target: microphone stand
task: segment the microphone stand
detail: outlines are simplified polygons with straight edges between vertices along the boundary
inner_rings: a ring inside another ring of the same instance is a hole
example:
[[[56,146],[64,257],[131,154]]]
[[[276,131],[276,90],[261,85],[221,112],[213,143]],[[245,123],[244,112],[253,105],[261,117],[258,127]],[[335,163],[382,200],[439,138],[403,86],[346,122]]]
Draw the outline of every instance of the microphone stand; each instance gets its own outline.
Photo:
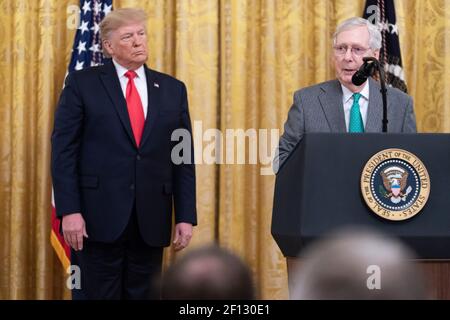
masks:
[[[385,78],[384,69],[378,62],[378,68],[380,76],[381,87],[380,91],[382,95],[383,107],[383,114],[382,127],[382,131],[383,133],[387,133],[388,124],[387,111],[387,91],[385,83]]]
[[[387,91],[385,83],[385,77],[384,70],[377,59],[373,57],[364,57],[363,60],[364,62],[369,61],[371,61],[377,69],[380,75],[380,81],[381,87],[380,91],[382,96],[383,109],[382,130],[383,133],[387,133],[388,122],[387,115]]]

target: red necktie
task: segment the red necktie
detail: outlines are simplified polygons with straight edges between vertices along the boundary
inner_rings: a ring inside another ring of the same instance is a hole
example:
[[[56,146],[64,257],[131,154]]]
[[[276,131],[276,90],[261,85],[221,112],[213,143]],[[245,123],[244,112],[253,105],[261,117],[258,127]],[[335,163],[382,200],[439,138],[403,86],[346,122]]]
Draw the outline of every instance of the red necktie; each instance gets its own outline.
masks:
[[[134,82],[134,79],[137,75],[135,71],[130,70],[125,73],[125,76],[129,79],[126,90],[126,99],[128,111],[133,132],[137,146],[139,147],[141,139],[144,126],[145,120],[142,103],[138,92]]]

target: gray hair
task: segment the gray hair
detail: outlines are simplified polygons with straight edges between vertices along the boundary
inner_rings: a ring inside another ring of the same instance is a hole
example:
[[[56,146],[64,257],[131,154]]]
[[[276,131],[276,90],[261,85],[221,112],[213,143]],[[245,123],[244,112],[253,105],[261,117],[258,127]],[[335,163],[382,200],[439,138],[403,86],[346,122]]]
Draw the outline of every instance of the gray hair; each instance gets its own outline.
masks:
[[[336,39],[338,34],[344,31],[355,28],[355,27],[366,26],[368,30],[369,34],[369,47],[373,50],[379,50],[382,45],[382,36],[380,31],[377,26],[371,23],[367,20],[359,17],[354,17],[346,20],[339,24],[333,36],[333,44],[336,45]]]

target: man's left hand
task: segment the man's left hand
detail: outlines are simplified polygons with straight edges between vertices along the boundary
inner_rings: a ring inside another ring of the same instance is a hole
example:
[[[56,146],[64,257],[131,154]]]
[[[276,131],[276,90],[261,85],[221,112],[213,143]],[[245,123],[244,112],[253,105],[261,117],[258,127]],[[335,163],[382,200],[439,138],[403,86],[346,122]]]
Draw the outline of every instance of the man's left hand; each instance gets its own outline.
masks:
[[[173,242],[175,251],[178,251],[183,249],[188,246],[189,243],[192,236],[192,228],[193,230],[192,224],[188,223],[177,223],[175,227],[175,238]]]

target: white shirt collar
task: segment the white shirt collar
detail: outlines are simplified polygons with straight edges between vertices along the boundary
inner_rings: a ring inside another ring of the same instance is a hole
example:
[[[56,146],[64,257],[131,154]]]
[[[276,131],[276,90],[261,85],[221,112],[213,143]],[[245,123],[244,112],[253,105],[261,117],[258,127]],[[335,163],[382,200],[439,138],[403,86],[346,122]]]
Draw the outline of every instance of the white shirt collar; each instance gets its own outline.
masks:
[[[120,77],[124,77],[126,72],[128,71],[128,70],[113,59],[112,60],[119,76]],[[135,70],[134,70],[136,73],[138,78],[143,79],[145,79],[145,70],[143,64],[142,66]]]
[[[348,88],[341,84],[343,95],[343,99],[344,103],[345,103],[351,99],[354,93],[348,89]],[[360,93],[362,97],[364,97],[368,102],[369,98],[369,80],[367,80],[366,83]]]

